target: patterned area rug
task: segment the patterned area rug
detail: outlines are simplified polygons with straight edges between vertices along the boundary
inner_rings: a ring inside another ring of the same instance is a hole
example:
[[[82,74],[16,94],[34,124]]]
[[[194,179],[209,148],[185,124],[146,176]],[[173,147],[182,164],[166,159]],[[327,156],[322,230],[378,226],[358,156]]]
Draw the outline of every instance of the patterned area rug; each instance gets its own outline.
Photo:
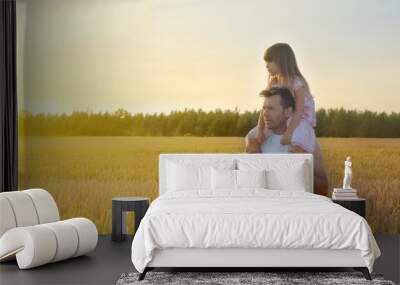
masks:
[[[167,284],[178,285],[189,284],[211,284],[215,285],[220,284],[226,285],[239,284],[271,284],[275,285],[280,284],[289,285],[296,284],[336,284],[340,285],[351,284],[380,284],[396,285],[392,281],[384,280],[382,275],[371,274],[373,280],[369,281],[365,279],[361,272],[157,272],[151,271],[146,274],[145,280],[138,281],[139,273],[132,273],[122,274],[116,284],[121,285],[146,284],[155,284],[160,285]]]

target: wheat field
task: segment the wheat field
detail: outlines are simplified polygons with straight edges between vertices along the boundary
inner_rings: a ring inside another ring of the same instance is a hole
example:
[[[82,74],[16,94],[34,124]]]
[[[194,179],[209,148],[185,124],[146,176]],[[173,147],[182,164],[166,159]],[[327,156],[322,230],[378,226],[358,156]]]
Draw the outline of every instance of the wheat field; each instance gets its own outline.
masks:
[[[153,200],[158,196],[158,154],[163,153],[234,153],[243,152],[244,143],[242,138],[234,137],[87,137],[80,136],[60,137],[35,137],[19,137],[19,189],[36,188],[43,188],[51,192],[58,205],[62,219],[81,216],[89,218],[97,225],[99,233],[105,234],[111,232],[111,198],[119,196],[146,196]],[[319,138],[330,185],[330,189],[340,187],[343,177],[343,161],[347,155],[351,155],[353,162],[353,175],[352,186],[358,190],[359,196],[367,198],[367,219],[373,231],[383,233],[400,233],[400,139],[329,138]],[[131,215],[128,221],[132,221]]]

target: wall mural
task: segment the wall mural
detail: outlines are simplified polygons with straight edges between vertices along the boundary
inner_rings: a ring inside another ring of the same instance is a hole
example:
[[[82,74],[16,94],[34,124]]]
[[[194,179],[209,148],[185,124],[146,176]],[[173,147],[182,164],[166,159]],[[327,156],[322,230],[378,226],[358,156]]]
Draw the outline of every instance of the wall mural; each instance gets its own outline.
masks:
[[[245,151],[245,137],[251,129],[258,125],[264,100],[259,94],[261,90],[281,84],[296,90],[306,90],[316,106],[305,104],[303,114],[315,114],[316,126],[310,128],[319,144],[329,183],[329,197],[334,189],[343,186],[343,166],[347,156],[351,156],[353,174],[351,184],[357,191],[358,196],[367,198],[367,219],[374,232],[400,233],[400,98],[397,94],[400,84],[396,77],[399,61],[400,39],[393,36],[400,20],[395,13],[400,8],[396,1],[383,7],[372,1],[335,2],[285,1],[278,4],[271,1],[256,1],[246,5],[242,2],[208,1],[109,1],[17,0],[18,36],[17,46],[19,118],[19,189],[44,188],[51,192],[59,206],[62,219],[80,216],[87,217],[95,222],[100,233],[111,233],[111,198],[119,196],[146,196],[153,200],[158,196],[158,154],[164,153],[241,153]],[[267,48],[282,42],[290,44],[297,60],[296,65],[284,63],[286,52],[266,53]],[[287,83],[284,69],[297,67],[301,73],[302,89]]]

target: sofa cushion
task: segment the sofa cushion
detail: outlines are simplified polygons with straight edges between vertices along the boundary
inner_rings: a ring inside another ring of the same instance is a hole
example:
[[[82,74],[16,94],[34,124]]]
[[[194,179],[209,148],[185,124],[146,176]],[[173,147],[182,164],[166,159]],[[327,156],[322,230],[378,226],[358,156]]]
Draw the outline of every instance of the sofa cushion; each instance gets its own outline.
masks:
[[[13,211],[14,216],[13,217],[15,221],[17,227],[26,226],[30,226],[39,224],[39,220],[35,206],[30,196],[22,191],[12,191],[10,192],[5,192],[1,193],[1,196],[7,199]]]
[[[17,227],[16,222],[13,210],[9,201],[5,196],[1,195],[4,193],[0,193],[0,238],[7,230]]]
[[[41,189],[30,189],[22,191],[22,192],[30,196],[34,204],[39,221],[39,224],[55,222],[60,220],[58,209],[55,201],[52,196],[48,191]]]
[[[96,227],[91,221],[85,218],[76,218],[72,219],[50,223],[24,227],[18,227],[8,230],[0,239],[0,261],[4,260],[8,260],[16,257],[18,265],[20,269],[27,269],[81,255],[85,254],[91,251],[96,247],[98,239],[98,235]]]

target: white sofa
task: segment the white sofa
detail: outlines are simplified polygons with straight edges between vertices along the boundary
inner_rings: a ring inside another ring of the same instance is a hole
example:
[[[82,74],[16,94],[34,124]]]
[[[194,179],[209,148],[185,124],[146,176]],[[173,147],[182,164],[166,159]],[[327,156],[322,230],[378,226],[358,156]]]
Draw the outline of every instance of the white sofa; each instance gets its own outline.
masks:
[[[56,203],[50,193],[42,189],[28,189],[30,190],[5,192],[0,193],[0,262],[16,259],[20,269],[27,269],[77,256],[83,255],[95,249],[97,244],[98,236],[97,229],[93,222],[85,218],[75,218],[61,221]]]

